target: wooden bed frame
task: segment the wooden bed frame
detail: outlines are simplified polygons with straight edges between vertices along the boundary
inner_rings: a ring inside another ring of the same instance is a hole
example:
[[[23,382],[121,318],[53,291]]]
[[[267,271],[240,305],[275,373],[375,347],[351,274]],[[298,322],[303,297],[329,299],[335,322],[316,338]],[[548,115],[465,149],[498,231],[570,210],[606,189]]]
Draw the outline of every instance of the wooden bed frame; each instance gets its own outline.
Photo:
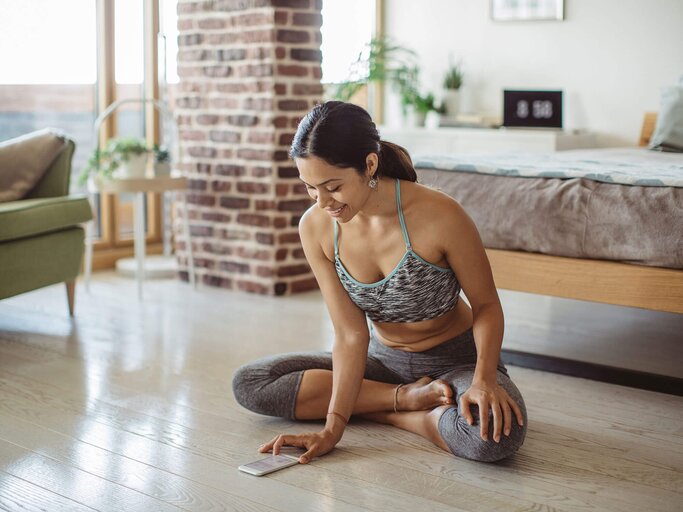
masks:
[[[536,253],[491,249],[486,249],[497,287],[510,290],[668,312],[683,313],[683,270],[669,269],[609,261],[550,256]],[[683,396],[683,379],[676,378],[577,361],[503,349],[502,354],[504,361],[513,364],[641,388],[671,393]],[[639,144],[644,147],[648,143],[656,123],[656,113],[646,113]]]

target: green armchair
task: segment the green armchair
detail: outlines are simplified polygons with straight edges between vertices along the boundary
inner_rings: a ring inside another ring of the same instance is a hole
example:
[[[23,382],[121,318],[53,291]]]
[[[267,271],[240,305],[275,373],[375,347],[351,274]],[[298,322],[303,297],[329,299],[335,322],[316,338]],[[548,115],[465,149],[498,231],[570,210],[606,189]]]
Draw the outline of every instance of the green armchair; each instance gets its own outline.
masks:
[[[86,196],[68,196],[72,158],[75,147],[73,140],[65,139],[64,147],[32,189],[20,199],[0,203],[0,299],[9,297],[46,286],[62,282],[66,284],[69,312],[73,317],[74,307],[75,280],[79,272],[84,250],[84,229],[79,225],[92,219],[92,211]]]

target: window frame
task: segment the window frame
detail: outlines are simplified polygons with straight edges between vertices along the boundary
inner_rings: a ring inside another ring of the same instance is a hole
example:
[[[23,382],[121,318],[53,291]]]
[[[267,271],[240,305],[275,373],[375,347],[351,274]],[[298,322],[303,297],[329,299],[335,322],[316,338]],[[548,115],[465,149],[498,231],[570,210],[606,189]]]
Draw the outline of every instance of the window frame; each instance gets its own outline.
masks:
[[[96,108],[98,113],[103,111],[116,100],[115,61],[115,0],[96,0],[97,38],[97,95]],[[100,238],[93,243],[93,269],[113,268],[116,260],[133,254],[134,239],[120,237],[119,221],[122,205],[117,195],[109,194],[99,194],[99,210]],[[143,87],[145,98],[159,98],[158,52],[159,13],[160,9],[159,0],[143,0],[144,77]],[[160,193],[148,193],[146,204],[146,252],[150,254],[163,253],[162,198]],[[149,145],[159,142],[160,126],[159,116],[152,105],[147,105],[144,112],[145,139]],[[104,147],[107,141],[118,134],[116,116],[110,116],[103,122],[99,135],[100,146]]]

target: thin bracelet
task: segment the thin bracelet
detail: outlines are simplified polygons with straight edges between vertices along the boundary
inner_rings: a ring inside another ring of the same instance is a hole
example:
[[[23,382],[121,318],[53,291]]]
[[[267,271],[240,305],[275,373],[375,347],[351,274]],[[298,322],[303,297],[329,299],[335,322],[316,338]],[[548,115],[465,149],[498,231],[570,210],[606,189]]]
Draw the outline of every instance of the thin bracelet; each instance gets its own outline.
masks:
[[[394,401],[394,406],[393,408],[395,413],[396,413],[400,412],[397,410],[398,402],[398,392],[400,388],[405,384],[401,383],[395,388]]]
[[[328,412],[327,415],[334,415],[338,417],[343,420],[346,425],[348,422],[348,420],[343,416],[339,413],[335,412]]]

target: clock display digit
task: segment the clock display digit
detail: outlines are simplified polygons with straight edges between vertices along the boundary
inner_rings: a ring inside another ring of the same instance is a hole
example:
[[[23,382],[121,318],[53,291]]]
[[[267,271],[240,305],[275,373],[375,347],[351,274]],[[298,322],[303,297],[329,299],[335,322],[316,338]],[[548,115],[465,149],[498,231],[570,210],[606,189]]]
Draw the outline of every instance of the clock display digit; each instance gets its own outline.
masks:
[[[553,109],[552,102],[546,100],[542,101],[541,100],[537,100],[532,103],[533,113],[533,117],[539,119],[550,119],[553,115]]]
[[[527,118],[529,114],[529,103],[525,100],[521,100],[517,102],[517,117],[522,118]]]

